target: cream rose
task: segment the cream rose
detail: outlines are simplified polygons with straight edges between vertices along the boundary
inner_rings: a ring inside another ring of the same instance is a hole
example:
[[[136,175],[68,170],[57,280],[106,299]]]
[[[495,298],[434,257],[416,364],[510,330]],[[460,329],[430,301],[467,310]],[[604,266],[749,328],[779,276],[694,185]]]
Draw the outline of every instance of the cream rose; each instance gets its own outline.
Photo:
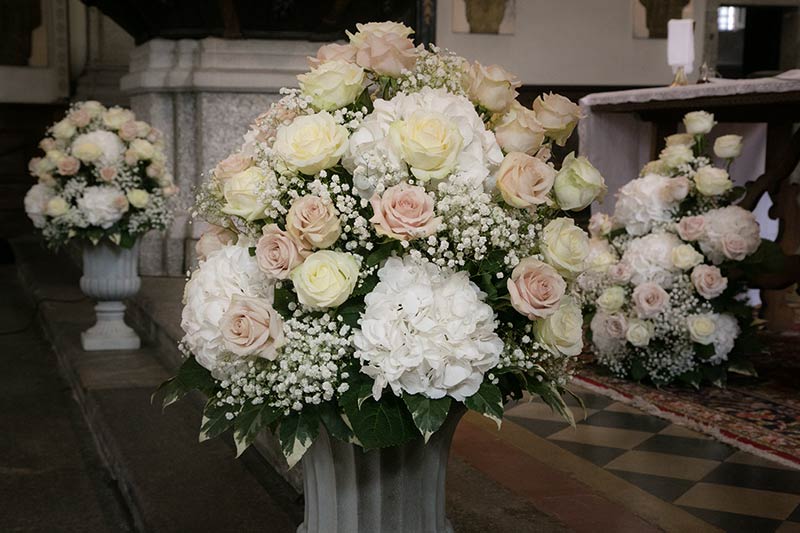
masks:
[[[88,163],[98,160],[103,154],[102,148],[98,144],[88,141],[84,141],[82,142],[77,142],[72,145],[72,155],[83,162]]]
[[[572,278],[584,270],[587,256],[590,250],[589,238],[583,230],[574,225],[574,220],[567,218],[558,218],[551,221],[544,229],[542,235],[541,250],[546,262],[555,268],[559,273],[568,278]]]
[[[514,101],[508,111],[502,117],[494,129],[497,142],[506,153],[517,152],[522,152],[533,156],[540,148],[544,140],[545,129],[537,122],[535,113],[531,110]]]
[[[425,181],[445,178],[455,167],[464,140],[457,125],[443,114],[435,111],[417,110],[406,120],[397,120],[392,123],[389,130],[389,140],[405,162],[409,165],[411,173],[420,180]]]
[[[145,208],[148,204],[150,199],[150,194],[146,191],[142,189],[133,189],[128,191],[126,195],[128,200],[130,204],[136,208],[141,209]]]
[[[721,136],[716,139],[713,146],[714,154],[718,157],[724,159],[732,159],[738,157],[741,153],[743,145],[743,136],[730,134]]]
[[[695,135],[706,134],[710,132],[716,124],[713,114],[703,111],[688,112],[684,117],[683,120],[684,125],[688,134]]]
[[[256,356],[269,360],[274,360],[278,357],[277,349],[284,344],[283,322],[278,314],[265,299],[235,294],[232,298],[230,304],[220,320],[220,328],[226,349],[239,356]]]
[[[131,142],[129,150],[136,156],[138,160],[149,160],[153,158],[155,154],[155,147],[148,141],[144,139],[139,139],[137,138]]]
[[[676,134],[670,135],[665,138],[666,146],[682,145],[691,147],[695,144],[695,140],[693,135],[688,133],[680,133]]]
[[[549,194],[553,186],[556,174],[554,168],[539,159],[521,152],[510,152],[504,159],[496,175],[496,186],[506,203],[516,208],[528,208],[543,204],[552,204]]]
[[[595,213],[590,218],[588,228],[592,237],[602,237],[607,235],[613,230],[613,221],[611,217],[604,213]]]
[[[581,117],[579,106],[561,95],[550,93],[538,96],[533,103],[533,107],[537,120],[544,128],[547,136],[560,146],[564,146]]]
[[[668,203],[684,200],[690,191],[690,182],[685,176],[679,176],[669,180],[661,192],[664,196],[663,200]]]
[[[625,302],[625,291],[623,287],[619,286],[612,286],[607,288],[601,293],[596,302],[597,306],[601,309],[608,312],[614,312],[622,308]]]
[[[547,317],[555,313],[566,290],[566,282],[553,268],[545,263],[534,258],[530,257],[522,260],[513,270],[510,279],[506,282],[513,308],[531,320]]]
[[[90,101],[85,101],[80,105],[80,109],[85,111],[93,118],[100,116],[104,112],[106,108],[100,102],[93,100],[88,100]]]
[[[359,270],[359,264],[351,254],[324,250],[313,253],[300,265],[292,271],[291,276],[300,303],[315,308],[326,308],[337,307],[346,301],[352,293],[358,278]]]
[[[355,35],[348,32],[351,44],[356,49],[355,60],[357,64],[380,75],[398,77],[405,70],[410,71],[416,63],[417,52],[409,36],[413,33],[412,29],[402,24],[394,22],[356,24],[358,31]]]
[[[434,199],[421,187],[403,183],[387,188],[383,195],[374,194],[370,201],[374,214],[370,221],[379,235],[385,235],[400,240],[410,240],[428,236],[436,233],[442,221],[441,217],[436,217],[434,213]]]
[[[557,202],[562,209],[576,211],[584,209],[596,199],[603,196],[607,189],[604,179],[597,169],[584,157],[575,157],[574,153],[570,153],[564,160],[561,168],[555,178],[554,189]]]
[[[214,252],[236,241],[237,237],[236,233],[228,229],[211,224],[209,229],[203,233],[195,245],[195,250],[199,260],[205,260]]]
[[[518,93],[516,89],[521,86],[521,82],[513,75],[498,65],[483,66],[476,61],[469,68],[467,73],[469,82],[468,92],[471,99],[490,111],[494,113],[503,113],[515,100]]]
[[[728,174],[724,169],[709,166],[705,166],[697,170],[694,176],[694,181],[698,192],[705,196],[713,196],[720,195],[730,190],[733,186]]]
[[[108,128],[114,130],[118,130],[127,122],[135,120],[134,114],[129,110],[116,106],[109,109],[102,114],[102,123]]]
[[[74,124],[67,119],[63,119],[55,124],[52,128],[52,133],[55,138],[61,140],[66,140],[72,137],[76,132],[76,128]]]
[[[639,285],[633,290],[632,297],[637,314],[642,318],[653,318],[663,311],[669,303],[669,295],[660,285],[651,282],[647,282]]]
[[[286,231],[302,246],[308,248],[327,248],[337,241],[341,233],[341,227],[339,215],[332,203],[313,195],[307,195],[294,200],[286,217]]]
[[[635,319],[630,319],[628,322],[627,329],[625,335],[626,340],[636,347],[643,347],[648,345],[654,333],[654,328],[651,322],[645,320]]]
[[[59,161],[57,165],[58,173],[64,176],[71,176],[76,174],[80,168],[80,162],[77,158],[70,156],[66,156]]]
[[[702,263],[705,257],[695,249],[692,245],[686,244],[682,244],[672,249],[671,254],[671,261],[674,266],[682,270],[688,270]]]
[[[651,161],[645,164],[640,172],[640,177],[646,176],[652,174],[663,176],[670,174],[670,170],[663,160],[657,160]]]
[[[230,155],[218,163],[214,170],[214,176],[219,180],[226,180],[234,175],[244,171],[253,165],[253,161],[252,158],[240,152],[237,152]]]
[[[287,232],[282,230],[276,224],[268,224],[262,230],[263,234],[257,242],[256,246],[255,255],[259,268],[272,279],[288,279],[292,270],[301,264],[311,252],[296,242]]]
[[[666,165],[671,168],[677,168],[684,164],[691,162],[694,158],[693,152],[691,148],[685,145],[672,145],[665,148],[659,153],[659,159]]]
[[[583,318],[581,310],[569,297],[562,298],[561,304],[554,313],[536,323],[536,333],[539,341],[551,347],[568,356],[575,356],[581,353],[583,346]]]
[[[69,209],[69,204],[63,197],[57,196],[50,199],[47,203],[45,211],[46,215],[53,217],[58,217],[64,215]]]
[[[716,266],[704,265],[698,265],[693,270],[691,276],[692,283],[699,294],[706,299],[712,299],[721,295],[727,287],[728,281],[726,277],[722,276],[720,269]]]
[[[323,64],[330,61],[340,61],[355,62],[356,49],[353,45],[349,44],[329,43],[331,44],[324,45],[318,49],[316,57],[307,57],[309,67],[314,68],[318,67]]]
[[[286,163],[290,167],[304,174],[313,175],[338,163],[347,148],[348,132],[345,127],[337,123],[329,113],[323,111],[313,115],[305,115],[295,118],[289,125],[285,125],[278,128],[273,149]]]
[[[709,345],[714,341],[716,329],[716,323],[712,314],[700,314],[687,317],[687,327],[689,331],[691,340],[700,344]]]
[[[258,188],[266,178],[262,170],[258,167],[251,167],[246,170],[236,174],[225,182],[223,188],[223,196],[226,202],[222,209],[224,213],[241,217],[249,221],[257,220],[264,217],[264,204],[258,199]]]
[[[705,229],[705,219],[702,215],[683,217],[679,222],[677,226],[679,236],[686,241],[696,241],[704,235]]]
[[[311,97],[312,104],[316,109],[329,111],[340,108],[353,103],[362,91],[365,79],[364,69],[355,64],[340,60],[333,60],[325,63],[307,73],[297,76],[300,87],[304,93]]]

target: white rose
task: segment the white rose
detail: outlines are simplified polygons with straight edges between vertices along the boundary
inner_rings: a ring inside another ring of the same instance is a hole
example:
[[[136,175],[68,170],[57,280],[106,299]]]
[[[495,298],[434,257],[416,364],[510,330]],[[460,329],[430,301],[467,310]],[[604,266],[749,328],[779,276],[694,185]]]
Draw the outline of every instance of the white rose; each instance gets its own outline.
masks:
[[[148,192],[142,189],[132,189],[127,192],[127,198],[131,205],[138,209],[142,209],[147,206],[149,202],[150,196]]]
[[[326,308],[337,307],[346,301],[352,293],[358,278],[359,270],[359,264],[351,254],[323,250],[311,254],[305,261],[292,271],[291,276],[299,301],[303,304],[313,308]]]
[[[691,245],[687,244],[682,244],[672,249],[671,256],[672,264],[676,267],[682,270],[688,270],[702,263],[705,257]]]
[[[108,229],[121,218],[129,208],[129,203],[124,193],[115,187],[105,186],[91,186],[85,188],[83,196],[77,200],[78,207],[85,216],[87,221],[91,225],[98,226],[104,229]]]
[[[559,273],[568,278],[573,278],[585,269],[587,257],[590,251],[590,244],[588,236],[585,232],[575,225],[573,220],[568,218],[558,218],[551,221],[544,229],[542,234],[541,251],[546,262],[555,268]]]
[[[148,140],[137,138],[131,142],[129,150],[140,160],[149,160],[153,158],[155,154],[155,148]]]
[[[684,145],[691,147],[694,145],[695,141],[694,136],[690,134],[686,133],[679,133],[668,136],[665,138],[666,146]]]
[[[671,168],[676,168],[688,163],[694,159],[693,151],[689,146],[683,145],[672,145],[665,148],[659,153],[659,159],[666,165]]]
[[[580,354],[583,347],[583,318],[581,310],[570,298],[562,298],[562,303],[554,313],[536,323],[536,331],[538,340],[566,355],[573,356]]]
[[[636,347],[643,347],[648,345],[653,335],[654,328],[651,322],[645,320],[635,319],[630,319],[628,322],[628,327],[625,336],[626,340]]]
[[[575,157],[573,152],[564,159],[561,169],[555,177],[554,189],[557,202],[562,209],[576,211],[582,210],[590,204],[597,198],[602,196],[607,189],[603,177],[591,163],[584,157]]]
[[[547,137],[551,138],[560,146],[564,146],[581,117],[579,106],[561,95],[551,93],[538,96],[533,103],[533,108],[538,122],[544,127]]]
[[[365,78],[364,70],[359,66],[353,63],[340,60],[333,60],[325,63],[307,73],[298,75],[299,85],[303,92],[311,97],[313,106],[318,109],[328,111],[343,107],[353,103],[362,91]]]
[[[605,273],[611,266],[617,262],[618,258],[616,254],[606,239],[592,238],[590,241],[590,250],[586,260],[586,269],[594,272]]]
[[[135,115],[129,110],[116,106],[109,109],[102,114],[102,121],[105,126],[113,130],[118,130],[127,122],[135,120]]]
[[[502,117],[495,128],[495,134],[498,143],[506,153],[515,152],[522,152],[533,156],[542,145],[544,139],[545,129],[537,122],[535,113],[531,110],[514,101],[508,111]]]
[[[728,174],[724,169],[709,166],[705,166],[697,170],[694,176],[694,179],[697,190],[704,196],[713,196],[720,195],[730,190],[733,186]]]
[[[683,122],[687,132],[692,135],[708,134],[716,124],[713,114],[703,111],[688,112],[683,118]]]
[[[405,120],[398,120],[392,123],[389,132],[389,139],[404,161],[409,165],[411,173],[420,180],[425,181],[445,178],[455,167],[464,141],[457,125],[444,114],[434,111],[418,110]]]
[[[225,182],[223,188],[223,195],[226,202],[222,209],[225,213],[241,217],[249,221],[253,221],[264,217],[264,211],[265,205],[258,199],[258,189],[266,178],[262,170],[258,167],[251,167],[234,175]]]
[[[610,313],[621,309],[625,302],[625,291],[623,287],[619,286],[612,286],[605,289],[598,298],[596,303],[598,307]]]
[[[42,228],[46,223],[46,215],[48,203],[55,195],[55,188],[39,183],[31,187],[24,197],[24,206],[26,213],[33,223],[36,228]]]
[[[294,119],[290,124],[279,127],[273,149],[286,163],[290,167],[304,174],[313,175],[338,163],[347,146],[348,132],[345,127],[337,123],[329,113],[323,111],[317,114],[300,116]]]
[[[46,212],[47,216],[56,217],[63,215],[69,210],[69,205],[65,199],[59,196],[56,196],[47,203]]]
[[[723,159],[732,159],[738,157],[741,153],[743,136],[730,134],[731,135],[724,135],[717,138],[714,143],[713,150],[716,156]]]
[[[689,331],[691,340],[700,344],[707,345],[711,344],[715,340],[716,324],[713,314],[709,313],[705,314],[692,315],[687,318],[687,327]]]
[[[72,137],[76,133],[76,129],[72,122],[67,119],[63,119],[55,124],[52,128],[52,132],[53,136],[57,139],[66,140]]]
[[[518,94],[516,89],[521,86],[521,82],[514,75],[497,65],[484,66],[476,61],[468,70],[469,86],[469,94],[471,99],[492,112],[497,113],[503,113],[512,103]]]

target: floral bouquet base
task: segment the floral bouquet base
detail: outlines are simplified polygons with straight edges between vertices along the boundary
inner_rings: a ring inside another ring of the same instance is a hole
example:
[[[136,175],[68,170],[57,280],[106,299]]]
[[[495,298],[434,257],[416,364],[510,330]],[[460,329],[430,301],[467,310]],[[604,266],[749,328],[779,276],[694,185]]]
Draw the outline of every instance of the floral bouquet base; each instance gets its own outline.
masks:
[[[110,302],[99,302],[95,307],[97,321],[95,325],[81,333],[81,340],[82,348],[86,351],[119,350],[138,350],[141,344],[139,336],[124,321],[125,306],[122,302],[112,301]]]

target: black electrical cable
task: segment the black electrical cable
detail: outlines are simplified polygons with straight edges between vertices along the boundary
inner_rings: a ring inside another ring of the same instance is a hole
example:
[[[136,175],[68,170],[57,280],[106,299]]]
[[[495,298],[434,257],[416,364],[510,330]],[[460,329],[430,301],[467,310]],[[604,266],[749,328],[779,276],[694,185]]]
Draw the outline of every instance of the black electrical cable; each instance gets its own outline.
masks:
[[[78,299],[68,299],[44,298],[36,301],[35,305],[30,317],[27,321],[24,326],[13,330],[4,331],[0,331],[0,336],[4,336],[22,333],[32,326],[35,321],[41,304],[44,303],[79,303],[85,301],[88,297],[84,296]]]

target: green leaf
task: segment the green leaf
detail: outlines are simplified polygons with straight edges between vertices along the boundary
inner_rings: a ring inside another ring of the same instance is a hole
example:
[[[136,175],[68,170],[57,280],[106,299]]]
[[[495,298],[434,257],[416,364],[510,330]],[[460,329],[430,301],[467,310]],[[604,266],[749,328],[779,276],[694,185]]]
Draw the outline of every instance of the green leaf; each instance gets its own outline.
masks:
[[[413,420],[416,426],[422,434],[425,442],[427,443],[431,436],[441,427],[447,416],[452,402],[451,398],[447,396],[437,399],[431,399],[419,394],[414,395],[404,394],[403,399],[411,414]]]
[[[331,402],[326,402],[320,406],[319,415],[322,422],[330,435],[339,440],[352,443],[354,440],[354,435],[352,430],[342,417],[337,405]]]
[[[503,405],[501,392],[498,387],[488,382],[484,382],[473,396],[466,398],[465,403],[466,407],[482,414],[495,421],[499,429],[501,425],[503,413]]]
[[[126,232],[123,232],[120,237],[119,246],[126,249],[129,249],[133,247],[136,241],[136,236],[130,234]]]
[[[289,308],[289,304],[295,302],[295,293],[289,288],[288,283],[284,281],[281,287],[276,287],[274,290],[274,296],[273,307],[283,318],[287,318],[292,314]]]
[[[233,425],[233,419],[229,420],[225,415],[231,411],[232,406],[225,404],[219,404],[217,398],[212,397],[207,402],[203,413],[199,441],[202,442],[218,436],[223,433]]]
[[[193,390],[198,390],[210,396],[216,387],[216,383],[209,371],[197,363],[194,357],[190,356],[182,365],[179,369],[177,375],[161,384],[151,397],[151,403],[158,394],[163,394],[162,408],[165,408],[181,398]]]
[[[282,450],[290,469],[297,464],[305,453],[312,445],[319,432],[320,423],[320,419],[316,411],[307,407],[305,410],[299,413],[290,415],[282,419],[278,431],[278,435]]]
[[[248,401],[236,417],[234,425],[234,440],[237,451],[237,457],[241,455],[244,451],[256,438],[261,431],[266,428],[280,416],[280,412],[277,411],[263,403],[255,405]]]
[[[365,264],[369,267],[377,266],[391,255],[393,251],[398,250],[401,246],[399,241],[395,240],[391,240],[380,244],[366,257]]]
[[[365,88],[351,106],[353,110],[358,111],[365,107],[367,108],[368,113],[372,112],[373,108],[373,103],[370,97],[368,88]]]
[[[372,274],[364,279],[363,283],[353,291],[352,296],[362,296],[372,292],[379,280],[378,276],[376,274]]]
[[[533,394],[539,395],[546,404],[555,412],[562,416],[571,426],[575,427],[575,422],[573,414],[564,400],[558,387],[554,382],[546,380],[538,381],[533,379],[529,381],[528,390]]]
[[[353,328],[358,328],[361,314],[364,311],[365,305],[362,297],[356,297],[349,300],[343,305],[337,309],[337,313],[341,316],[345,324],[346,324]]]
[[[340,396],[339,402],[351,426],[356,437],[365,450],[401,445],[420,435],[409,412],[402,400],[390,392],[384,394],[378,402],[372,397],[364,397],[363,392],[366,385],[352,388]]]
[[[640,381],[647,375],[647,371],[640,359],[633,359],[631,365],[630,373],[631,377],[634,381]]]
[[[753,377],[757,377],[758,374],[752,362],[746,359],[743,359],[735,361],[731,361],[728,367],[728,371],[742,375]]]
[[[251,257],[255,257],[256,253],[256,247],[249,247],[248,250],[249,254]]]

